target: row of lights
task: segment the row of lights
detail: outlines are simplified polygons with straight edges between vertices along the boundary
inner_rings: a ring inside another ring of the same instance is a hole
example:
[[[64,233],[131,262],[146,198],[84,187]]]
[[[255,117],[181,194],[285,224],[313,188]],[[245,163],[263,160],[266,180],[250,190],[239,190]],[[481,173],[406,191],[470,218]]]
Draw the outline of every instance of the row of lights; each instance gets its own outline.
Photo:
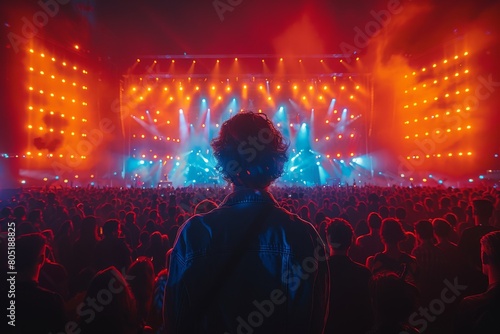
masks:
[[[444,99],[445,98],[449,98],[449,97],[454,95],[458,95],[470,92],[470,88],[466,88],[462,90],[464,91],[456,90],[453,92],[447,92],[443,94]],[[409,106],[417,107],[419,104],[420,103],[415,101],[414,103],[404,105],[403,109],[408,109],[411,107]],[[426,99],[424,99],[420,102],[423,104],[426,104],[430,101]],[[433,100],[438,102],[439,98],[438,96],[434,96]]]
[[[334,157],[339,158],[346,157],[344,158],[350,157],[354,157],[356,153],[352,152],[351,152],[347,154],[343,154],[339,152],[340,153],[332,154],[322,154],[328,159],[330,159]],[[156,160],[161,156],[157,154],[147,155],[149,154],[133,154],[132,157],[134,158],[151,159]],[[159,160],[161,162],[165,160],[174,160],[180,161],[180,157],[178,156],[174,157],[173,155],[161,155],[163,158]],[[317,156],[316,159],[320,158],[322,156]],[[140,164],[144,164],[143,162],[141,163],[140,161]]]
[[[447,58],[446,58],[441,61],[441,64],[446,65],[450,63],[452,59],[454,60],[458,60],[462,57],[457,54],[451,59]],[[420,73],[423,73],[428,72],[429,68],[425,67],[423,67],[420,69]],[[433,63],[430,68],[434,69],[438,67],[438,63]],[[464,51],[462,55],[465,57],[469,55],[469,53],[468,51]],[[417,75],[417,71],[413,71],[411,74],[411,76],[415,76]],[[404,76],[405,79],[410,77],[410,75],[406,74]]]
[[[348,138],[354,138],[355,136],[355,134],[354,133],[350,133],[350,134],[346,136],[347,135],[340,134],[336,136],[335,137],[335,138],[341,139]],[[329,136],[325,136],[324,139],[327,141],[334,138]],[[315,142],[319,142],[320,139],[319,138],[315,138]]]
[[[71,65],[68,66],[68,64],[66,61],[62,61],[60,64],[65,67],[71,67]],[[38,55],[42,58],[49,58],[43,52]],[[51,61],[55,63],[57,61],[55,57],[50,57]],[[88,71],[84,69],[83,69],[80,71],[84,74],[88,74]],[[75,65],[73,65],[72,68],[75,71],[79,70],[77,69],[79,68]],[[29,49],[29,51],[31,54],[35,54],[35,53],[34,49]]]
[[[438,129],[433,131],[436,134],[441,134],[442,132],[451,133],[453,129],[449,128],[445,130],[442,130],[444,131]],[[464,128],[468,130],[472,129],[471,125],[468,125]],[[456,131],[462,131],[463,128],[462,127],[458,127],[457,126]],[[421,134],[416,133],[416,134],[413,135],[413,137],[418,138]],[[424,133],[424,136],[428,136],[431,134],[428,131]],[[410,139],[410,137],[411,136],[407,135],[403,138],[408,139]]]
[[[66,99],[69,101],[70,99],[63,95],[61,95],[60,98],[61,100],[65,101]],[[42,95],[45,94],[45,91],[41,89],[37,92]],[[87,106],[88,104],[87,102],[83,101],[81,103],[82,106]],[[55,94],[51,92],[47,94],[51,97],[55,97]],[[34,88],[31,86],[29,86],[28,89],[30,91],[34,91]],[[77,102],[76,99],[72,98],[71,101],[72,103],[76,103]]]
[[[439,81],[438,79],[434,79],[432,82],[432,84],[424,83],[418,86],[413,86],[411,90],[412,91],[416,91],[420,88],[431,88],[433,84],[434,85],[436,85],[440,82]],[[449,83],[450,76],[444,76],[443,78],[443,82],[446,81],[448,81]],[[455,72],[452,78],[455,77],[455,78],[460,76],[460,72]],[[463,74],[468,74],[470,70],[466,69],[463,72]],[[404,93],[407,94],[411,91],[409,90],[405,90]]]
[[[428,154],[424,156],[415,155],[406,157],[407,160],[417,160],[423,158],[423,157],[428,158],[434,157],[439,158],[443,157],[464,156],[472,156],[472,152],[463,152],[461,151],[454,154],[453,152],[445,153],[443,154],[439,153],[431,154],[433,155]]]
[[[154,135],[156,136],[151,136],[152,139],[161,141],[164,140],[173,142],[180,143],[180,139],[177,138],[177,139],[169,137],[170,136],[164,137],[166,136],[160,136]],[[139,135],[133,134],[132,136],[133,138],[142,139],[149,139],[149,137],[147,135],[143,134]]]
[[[279,60],[279,62],[284,62],[285,60],[285,58],[284,57],[280,57]],[[232,59],[235,61],[233,62],[238,62],[240,58],[236,57]],[[170,63],[174,64],[176,61],[175,59],[171,59]],[[319,59],[319,63],[323,63],[326,61],[323,59]],[[304,61],[301,59],[299,59],[295,62],[301,63]],[[137,63],[140,63],[142,59],[138,58],[136,60]],[[196,60],[192,60],[191,62],[192,64],[196,64],[197,62]],[[218,64],[220,63],[220,59],[216,59],[215,63],[216,62]],[[357,61],[361,60],[360,59],[358,56],[354,59]],[[265,59],[261,59],[261,62],[264,63],[267,61]],[[157,64],[158,61],[154,59],[153,64]],[[339,59],[339,62],[342,63],[343,61],[343,59]]]
[[[199,85],[195,85],[194,88],[188,87],[180,83],[175,87],[167,87],[169,86],[157,87],[161,91],[166,92],[175,91],[182,92],[190,88],[196,92],[203,90]],[[219,91],[224,91],[227,93],[231,92],[236,88],[232,85],[223,84],[222,83],[223,87],[219,87],[222,85],[216,85],[212,84],[206,86],[206,90],[212,93]],[[320,85],[320,88],[316,85],[306,85],[304,89],[313,94],[316,90],[319,91],[329,92],[331,88],[329,85]],[[134,86],[129,91],[134,93],[141,92],[148,92],[159,91],[152,86],[145,87],[141,90]],[[352,89],[357,91],[361,89],[361,85],[356,84],[351,87],[349,87],[344,84],[337,88],[342,92]],[[272,87],[268,84],[264,85],[260,83],[256,88],[256,90],[264,92],[265,91],[267,92]],[[297,92],[302,88],[298,84],[294,84],[290,86],[290,90]],[[283,85],[278,84],[271,86],[277,91],[283,90]],[[245,91],[249,89],[250,85],[246,84],[242,84],[240,87],[241,90]]]
[[[442,114],[437,113],[433,115],[429,116],[425,116],[420,120],[424,121],[430,120],[437,119],[440,117],[450,116],[453,111],[448,110]],[[461,108],[458,108],[454,111],[457,113],[463,112]],[[405,125],[409,125],[411,122],[410,120],[406,120],[404,123]],[[468,106],[464,108],[466,111],[470,111],[472,109]],[[419,120],[418,118],[414,118],[412,122],[417,123]]]
[[[43,153],[42,152],[34,153],[30,151],[27,151],[26,153],[21,156],[23,158],[34,158],[38,157],[49,158],[65,158],[69,157],[71,159],[83,159],[83,160],[87,159],[87,156],[83,155],[79,156],[76,156],[72,154],[67,156],[63,154]],[[19,157],[19,156],[16,155],[16,157]]]
[[[45,76],[45,71],[41,70],[40,69],[39,73],[41,76]],[[68,79],[67,81],[64,77],[61,79],[61,83],[68,83]],[[31,72],[33,72],[36,70],[32,66],[27,69]],[[53,74],[51,74],[50,77],[53,80],[57,79],[55,78],[57,77]],[[86,90],[88,89],[87,86],[83,85],[80,87],[84,90]],[[75,87],[77,86],[76,82],[72,82],[72,86]]]
[[[329,100],[322,95],[318,95],[317,100],[325,102]],[[165,100],[167,101],[172,102],[177,99],[173,97],[175,96],[170,96]],[[223,100],[223,96],[219,94],[216,98],[217,101],[221,101]],[[265,100],[270,101],[276,100],[271,96],[267,96]],[[300,100],[304,101],[308,100],[308,99],[306,95],[302,95]],[[144,101],[145,97],[143,96],[139,96],[138,100],[140,101]],[[355,95],[350,95],[349,98],[351,101],[355,99]],[[185,99],[187,101],[191,101],[191,96],[186,96]]]
[[[167,155],[163,158],[158,161],[162,162],[165,160],[180,160],[180,157],[178,156],[174,157],[173,155]],[[138,154],[140,155],[133,154],[132,157],[134,158],[138,158],[147,159],[148,155],[146,154]],[[158,159],[160,155],[154,154],[151,157],[151,159]],[[138,163],[142,165],[145,164],[144,160],[142,160]],[[150,164],[152,164],[152,160],[150,162]]]

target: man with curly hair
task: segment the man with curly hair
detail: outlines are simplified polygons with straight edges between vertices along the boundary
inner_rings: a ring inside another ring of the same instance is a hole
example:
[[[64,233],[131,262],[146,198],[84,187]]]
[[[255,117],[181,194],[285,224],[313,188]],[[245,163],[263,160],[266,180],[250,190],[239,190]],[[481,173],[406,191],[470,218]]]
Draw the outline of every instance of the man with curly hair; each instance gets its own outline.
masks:
[[[216,209],[204,214],[194,216],[183,224],[179,231],[171,254],[170,271],[165,293],[164,318],[166,333],[252,333],[256,332],[275,333],[322,333],[328,311],[329,277],[325,246],[312,225],[280,207],[269,191],[269,185],[282,175],[287,158],[288,146],[282,135],[264,114],[249,112],[240,112],[222,125],[219,136],[213,140],[212,145],[220,173],[232,184],[233,190]]]

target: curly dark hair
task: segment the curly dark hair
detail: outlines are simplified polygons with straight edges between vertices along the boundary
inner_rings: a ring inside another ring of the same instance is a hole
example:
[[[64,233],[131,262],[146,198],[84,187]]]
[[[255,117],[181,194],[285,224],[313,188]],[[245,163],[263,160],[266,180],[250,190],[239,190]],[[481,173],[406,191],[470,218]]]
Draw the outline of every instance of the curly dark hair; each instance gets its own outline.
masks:
[[[265,114],[248,111],[239,113],[222,124],[219,136],[212,141],[211,145],[214,151],[214,155],[217,160],[217,167],[225,179],[237,185],[258,189],[267,187],[283,174],[284,166],[288,159],[287,150],[289,145]]]

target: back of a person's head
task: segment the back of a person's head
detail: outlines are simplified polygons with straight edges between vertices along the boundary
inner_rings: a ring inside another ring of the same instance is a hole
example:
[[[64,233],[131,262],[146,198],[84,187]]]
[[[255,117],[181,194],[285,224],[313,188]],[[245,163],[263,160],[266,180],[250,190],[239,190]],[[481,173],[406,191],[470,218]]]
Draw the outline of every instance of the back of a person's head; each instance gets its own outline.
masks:
[[[305,206],[300,207],[299,211],[299,215],[303,217],[308,217],[310,212],[309,207],[304,205]]]
[[[361,201],[357,203],[357,210],[360,214],[361,213],[365,214],[367,210],[367,204],[363,201]]]
[[[195,206],[194,213],[196,214],[200,214],[207,213],[216,208],[217,208],[217,204],[213,201],[208,199],[205,199],[201,201]]]
[[[375,204],[379,202],[379,196],[375,193],[370,193],[368,196],[368,201],[371,203],[375,203]]]
[[[473,200],[473,211],[474,215],[484,218],[488,218],[492,216],[494,207],[492,202],[486,199],[477,199]]]
[[[217,166],[225,179],[230,181],[234,184],[257,189],[266,187],[283,174],[285,164],[288,159],[287,154],[288,145],[281,134],[275,127],[265,114],[249,112],[240,112],[222,124],[218,137],[213,140],[211,144],[217,161]]]
[[[396,218],[402,220],[406,219],[406,217],[407,213],[405,208],[403,207],[397,207],[395,213]]]
[[[354,232],[350,224],[346,220],[339,218],[335,218],[326,225],[326,232],[328,244],[335,250],[341,251],[345,251],[351,246],[353,239]]]
[[[325,221],[326,216],[323,211],[319,211],[315,214],[314,219],[314,221],[316,225],[319,225],[324,219]]]
[[[153,285],[155,277],[154,271],[154,267],[151,259],[143,256],[135,260],[130,266],[127,271],[127,280],[131,288],[134,295],[138,300],[142,300],[146,299],[151,296],[152,292]]]
[[[38,262],[42,254],[46,244],[46,241],[44,237],[41,233],[32,233],[19,236],[16,240],[16,268],[17,272],[21,273],[25,273],[32,269]]]
[[[83,311],[80,320],[80,326],[83,334],[92,333],[130,333],[137,332],[138,328],[137,312],[135,299],[128,284],[121,273],[115,267],[110,267],[97,273],[93,278],[89,285],[86,295],[85,300],[101,300],[107,303],[101,306],[101,312],[94,312],[94,318],[85,317]]]
[[[367,220],[368,222],[368,226],[372,229],[380,229],[382,222],[382,217],[376,212],[371,212],[368,216]]]
[[[424,204],[426,209],[428,210],[432,210],[434,207],[434,200],[432,198],[428,197],[427,196],[424,200]]]
[[[389,216],[389,208],[387,206],[383,205],[379,207],[379,213],[382,218],[388,218]]]
[[[18,206],[16,206],[13,211],[13,214],[16,219],[22,219],[26,217],[26,208],[24,206],[20,205]]]
[[[339,205],[337,204],[339,203],[332,203],[331,208],[332,214],[332,218],[338,217],[340,215],[341,211],[341,209]]]
[[[136,217],[136,213],[132,211],[130,211],[126,213],[125,218],[125,223],[127,224],[131,224],[135,223]]]
[[[420,238],[420,239],[424,240],[428,240],[433,238],[433,228],[432,223],[427,220],[419,220],[415,225],[415,231]]]
[[[158,211],[156,210],[151,210],[149,213],[149,218],[155,220],[158,218]]]
[[[120,224],[118,220],[114,219],[110,219],[106,221],[103,226],[103,236],[109,238],[114,236],[118,233]]]
[[[437,237],[442,238],[449,238],[453,230],[452,226],[447,220],[440,218],[435,218],[432,222],[433,230],[434,228],[434,233]]]
[[[150,235],[150,241],[151,247],[156,248],[163,248],[162,235],[160,232],[156,231]]]
[[[139,241],[140,239],[141,244],[145,245],[149,244],[150,240],[150,233],[148,231],[144,230],[140,233],[139,237]]]
[[[359,236],[368,234],[370,231],[367,221],[364,219],[360,219],[355,226],[354,230],[355,236]]]
[[[483,262],[490,265],[500,269],[500,231],[495,231],[489,233],[485,235],[481,238],[481,244],[483,252]]]
[[[65,220],[61,225],[58,230],[56,234],[56,236],[67,236],[71,233],[72,233],[74,228],[71,220]]]
[[[452,225],[450,226],[457,226],[458,222],[458,218],[456,214],[449,212],[450,213],[446,213],[443,218],[449,223]]]
[[[7,207],[2,208],[2,210],[0,212],[0,216],[3,218],[10,217],[12,214],[12,210],[11,208],[7,206]]]
[[[446,209],[450,207],[451,205],[451,199],[449,197],[445,196],[444,196],[440,198],[439,203],[440,208],[446,208]]]
[[[391,218],[385,218],[382,222],[380,233],[382,239],[384,243],[389,244],[396,244],[405,239],[406,237],[403,229],[401,224],[398,220]]]

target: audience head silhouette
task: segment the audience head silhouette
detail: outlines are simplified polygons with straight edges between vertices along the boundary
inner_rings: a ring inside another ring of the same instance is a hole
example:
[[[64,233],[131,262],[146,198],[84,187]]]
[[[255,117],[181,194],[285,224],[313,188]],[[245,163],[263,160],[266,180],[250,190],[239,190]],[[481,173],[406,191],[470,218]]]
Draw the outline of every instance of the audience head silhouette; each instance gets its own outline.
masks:
[[[284,165],[287,160],[287,153],[288,145],[281,134],[275,127],[265,114],[250,112],[241,112],[228,120],[222,125],[219,136],[212,141],[212,147],[214,151],[214,155],[218,162],[217,166],[225,179],[237,186],[242,186],[257,189],[268,187],[272,182],[283,174]]]

